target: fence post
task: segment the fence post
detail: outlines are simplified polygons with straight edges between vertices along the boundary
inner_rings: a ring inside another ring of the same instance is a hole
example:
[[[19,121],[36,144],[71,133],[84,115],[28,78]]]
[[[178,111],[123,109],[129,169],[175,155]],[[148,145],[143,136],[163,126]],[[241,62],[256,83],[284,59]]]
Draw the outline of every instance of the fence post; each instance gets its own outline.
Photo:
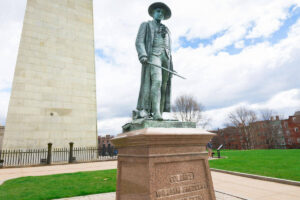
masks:
[[[218,158],[222,157],[220,155],[220,150],[217,150],[217,151]]]
[[[109,156],[113,156],[111,154],[111,144],[108,144],[108,146],[107,151]]]
[[[73,147],[74,143],[72,142],[70,142],[69,145],[70,145],[69,158],[69,163],[72,163],[73,161]]]
[[[0,148],[0,168],[3,168],[4,166],[4,160],[2,158],[2,150]],[[3,155],[3,157],[4,157],[4,156]]]
[[[47,164],[50,165],[51,164],[52,156],[52,143],[48,143],[48,147],[47,158]]]
[[[105,156],[106,154],[106,148],[105,144],[103,144],[102,151],[102,156]]]

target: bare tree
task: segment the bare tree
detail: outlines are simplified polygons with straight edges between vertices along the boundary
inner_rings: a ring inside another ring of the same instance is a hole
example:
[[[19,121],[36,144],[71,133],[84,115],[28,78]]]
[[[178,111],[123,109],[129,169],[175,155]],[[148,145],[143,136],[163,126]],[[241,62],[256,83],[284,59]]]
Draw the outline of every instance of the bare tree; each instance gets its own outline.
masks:
[[[175,118],[180,121],[196,122],[198,126],[200,126],[204,128],[209,124],[209,119],[203,116],[203,114],[204,106],[200,103],[197,102],[194,96],[190,95],[181,95],[175,99],[175,102],[173,106],[172,105],[172,110]]]
[[[250,149],[254,148],[255,137],[254,132],[254,126],[251,124],[257,121],[257,117],[256,113],[252,110],[248,109],[245,107],[238,107],[237,109],[232,112],[229,113],[228,117],[229,125],[236,127],[238,129],[240,134],[242,138],[245,142],[245,147],[246,149]]]
[[[274,147],[278,146],[279,141],[278,140],[278,135],[280,127],[280,125],[278,125],[277,119],[280,119],[278,117],[274,118],[275,113],[276,114],[273,110],[269,109],[265,109],[260,111],[261,118],[263,122],[264,125],[263,130],[264,128],[264,133],[266,137],[266,143],[269,149],[276,148]],[[275,120],[276,118],[276,121],[273,120]]]
[[[273,110],[269,109],[262,109],[264,110],[260,110],[260,116],[261,120],[266,121],[272,120],[270,119],[274,116],[275,112]]]

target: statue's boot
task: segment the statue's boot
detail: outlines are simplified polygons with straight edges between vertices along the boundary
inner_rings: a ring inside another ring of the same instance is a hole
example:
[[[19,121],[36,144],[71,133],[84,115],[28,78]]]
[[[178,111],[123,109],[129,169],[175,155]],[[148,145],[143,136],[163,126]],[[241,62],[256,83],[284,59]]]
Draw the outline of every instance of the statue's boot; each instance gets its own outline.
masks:
[[[155,120],[162,121],[163,119],[160,113],[154,113],[153,118]]]

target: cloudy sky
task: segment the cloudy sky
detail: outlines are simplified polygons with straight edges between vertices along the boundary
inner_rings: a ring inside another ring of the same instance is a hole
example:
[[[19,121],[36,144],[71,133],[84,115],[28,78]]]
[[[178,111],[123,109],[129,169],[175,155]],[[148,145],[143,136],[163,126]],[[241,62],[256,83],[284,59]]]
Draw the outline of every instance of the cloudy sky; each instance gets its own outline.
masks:
[[[180,0],[176,1],[165,0],[171,9],[173,14],[170,20],[164,22],[172,32],[173,47],[173,58],[175,70],[188,79],[184,80],[174,77],[173,82],[172,100],[182,94],[192,94],[206,107],[205,115],[212,120],[209,129],[222,127],[226,121],[226,117],[229,112],[242,105],[256,110],[263,109],[273,109],[277,114],[287,117],[300,109],[300,0]],[[116,134],[120,132],[123,124],[129,121],[132,110],[135,109],[139,89],[141,68],[134,45],[135,39],[140,23],[151,19],[147,13],[148,6],[155,1],[143,0],[94,0],[95,36],[95,51],[97,79],[98,119],[99,134]],[[25,10],[26,0],[0,0],[0,125],[5,123],[13,76]]]

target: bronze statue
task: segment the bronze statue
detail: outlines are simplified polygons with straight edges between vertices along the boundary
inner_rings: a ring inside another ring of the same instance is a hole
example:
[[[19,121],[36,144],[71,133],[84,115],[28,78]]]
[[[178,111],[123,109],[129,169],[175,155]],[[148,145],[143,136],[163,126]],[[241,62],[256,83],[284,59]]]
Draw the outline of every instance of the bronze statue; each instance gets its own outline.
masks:
[[[168,20],[171,16],[171,10],[166,4],[159,2],[150,5],[148,12],[153,19],[154,20],[142,23],[139,29],[136,41],[136,47],[139,60],[142,65],[141,83],[137,107],[137,111],[134,111],[133,118],[152,118],[155,120],[163,120],[162,115],[163,112],[170,112],[171,108],[170,102],[171,90],[171,84],[172,74],[178,75],[173,70],[173,66],[171,52],[171,41],[169,29],[160,22],[163,20]]]

